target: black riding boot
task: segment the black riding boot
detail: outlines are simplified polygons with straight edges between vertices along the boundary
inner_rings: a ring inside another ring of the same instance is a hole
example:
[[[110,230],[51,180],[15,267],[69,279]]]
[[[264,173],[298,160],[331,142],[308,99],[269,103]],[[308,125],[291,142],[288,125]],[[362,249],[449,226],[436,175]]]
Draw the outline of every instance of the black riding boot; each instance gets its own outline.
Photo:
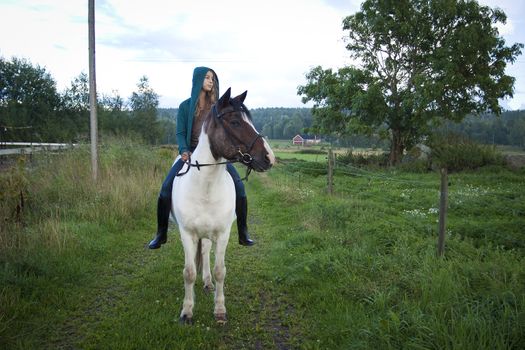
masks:
[[[157,221],[158,227],[156,237],[149,243],[148,247],[151,249],[157,249],[161,247],[161,245],[167,242],[167,234],[171,203],[171,198],[164,198],[158,197],[157,214]]]
[[[237,224],[239,239],[239,245],[250,246],[256,243],[250,239],[247,227],[247,197],[236,197],[236,206]]]

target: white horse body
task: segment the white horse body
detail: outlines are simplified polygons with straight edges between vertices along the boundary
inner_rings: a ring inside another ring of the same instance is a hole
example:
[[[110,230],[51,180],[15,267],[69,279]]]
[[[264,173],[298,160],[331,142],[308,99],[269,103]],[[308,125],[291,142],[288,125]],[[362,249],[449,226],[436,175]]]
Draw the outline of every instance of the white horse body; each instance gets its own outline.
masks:
[[[226,248],[228,243],[232,224],[235,219],[235,189],[233,181],[224,164],[191,169],[186,175],[175,178],[172,193],[172,209],[179,228],[181,239],[185,252],[185,265],[183,273],[185,281],[185,297],[181,314],[181,321],[191,320],[193,315],[194,295],[193,287],[198,273],[195,259],[202,259],[203,266],[202,274],[205,290],[209,291],[214,289],[212,281],[209,259],[212,242],[216,243],[216,255],[214,271],[216,284],[215,293],[215,315],[218,320],[225,322],[226,309],[224,303],[224,297],[223,288],[226,271],[224,260]],[[202,129],[198,145],[193,153],[191,158],[192,162],[203,164],[211,164],[225,161],[225,159],[215,160],[210,150],[208,136]],[[199,239],[202,239],[202,257],[196,257]]]
[[[218,165],[191,169],[188,173],[175,179],[172,192],[172,209],[180,229],[195,236],[195,238],[207,238],[213,240],[217,239],[217,234],[224,233],[225,229],[229,231],[235,217],[235,190],[232,178],[226,170],[226,164]],[[210,152],[208,136],[202,130],[198,145],[191,157],[192,163],[207,164],[217,163]],[[220,159],[220,163],[226,159]]]
[[[205,290],[215,290],[215,305],[214,312],[216,320],[221,323],[226,322],[226,312],[223,287],[226,273],[225,254],[229,239],[231,227],[235,217],[236,194],[233,179],[226,169],[226,165],[222,163],[229,159],[240,161],[256,171],[261,172],[270,169],[275,161],[275,157],[269,145],[255,129],[243,104],[246,92],[232,99],[229,88],[215,105],[213,111],[209,113],[200,133],[198,145],[191,156],[191,167],[185,175],[174,178],[172,194],[172,211],[178,224],[185,255],[184,275],[185,295],[180,320],[184,323],[192,323],[194,300],[194,286],[197,276],[197,261],[202,261],[202,274]],[[215,243],[215,262],[214,266],[215,288],[212,282],[210,267],[210,253],[212,242]],[[202,244],[201,256],[197,256],[199,249],[199,240]],[[213,155],[212,148],[217,154]],[[205,164],[210,166],[197,166]],[[183,168],[184,173],[188,168]]]

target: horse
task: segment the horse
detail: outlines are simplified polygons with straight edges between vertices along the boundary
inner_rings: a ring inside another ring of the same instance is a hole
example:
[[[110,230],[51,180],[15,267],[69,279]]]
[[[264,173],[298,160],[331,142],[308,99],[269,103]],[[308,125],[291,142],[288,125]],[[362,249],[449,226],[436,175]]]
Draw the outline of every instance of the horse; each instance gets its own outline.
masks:
[[[226,273],[225,256],[232,224],[235,219],[235,190],[233,181],[226,169],[226,162],[239,162],[248,167],[248,174],[252,169],[258,172],[269,170],[275,162],[275,157],[269,145],[252,123],[249,111],[244,104],[247,91],[231,99],[231,88],[229,88],[212,107],[203,124],[199,138],[198,145],[183,169],[174,180],[172,194],[172,213],[178,226],[185,256],[185,262],[183,272],[185,294],[179,322],[185,324],[193,324],[194,285],[202,263],[202,277],[205,291],[215,290],[214,299],[214,315],[217,323],[223,324],[227,322],[224,292],[224,282]],[[215,288],[213,285],[210,268],[210,251],[215,243],[215,261],[214,268]]]

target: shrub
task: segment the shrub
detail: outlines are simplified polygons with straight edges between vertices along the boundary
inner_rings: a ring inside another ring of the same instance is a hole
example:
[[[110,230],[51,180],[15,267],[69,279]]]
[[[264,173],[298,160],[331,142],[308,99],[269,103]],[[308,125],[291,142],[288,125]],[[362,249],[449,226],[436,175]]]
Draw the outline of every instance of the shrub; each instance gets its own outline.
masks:
[[[430,143],[432,151],[431,156],[433,165],[440,167],[447,167],[449,171],[457,171],[475,169],[485,166],[494,165],[503,165],[504,161],[503,156],[493,146],[481,145],[473,141],[462,135],[451,133],[445,134],[436,134],[431,138]]]
[[[317,149],[302,149],[298,151],[295,153],[304,154],[309,154],[326,155],[327,153],[326,151]]]
[[[25,156],[18,157],[17,164],[11,166],[0,174],[0,187],[2,190],[0,193],[0,220],[6,225],[2,225],[0,229],[0,234],[4,229],[9,232],[8,224],[17,223],[22,223],[24,206],[28,196],[28,182],[26,170],[26,160]]]
[[[409,160],[411,161],[403,162],[399,164],[398,169],[408,172],[417,173],[424,173],[429,172],[430,169],[431,171],[431,167],[429,167],[429,161],[425,160]]]
[[[369,154],[357,153],[350,149],[345,154],[336,154],[336,162],[344,165],[365,166],[372,166],[383,167],[388,164],[388,154]]]

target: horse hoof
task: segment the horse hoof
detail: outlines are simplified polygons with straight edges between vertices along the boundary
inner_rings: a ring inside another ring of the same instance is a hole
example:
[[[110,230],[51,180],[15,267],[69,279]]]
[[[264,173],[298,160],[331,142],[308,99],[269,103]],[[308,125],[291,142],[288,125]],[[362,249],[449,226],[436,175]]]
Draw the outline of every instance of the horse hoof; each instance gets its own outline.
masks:
[[[184,315],[180,317],[179,322],[182,325],[193,325],[193,318],[191,317],[186,316],[188,315]]]
[[[208,285],[205,285],[204,288],[204,292],[207,294],[209,294],[215,290],[214,285],[212,284]]]
[[[221,325],[225,325],[227,322],[226,314],[224,313],[222,314],[215,314],[215,319],[217,323],[217,324]]]

